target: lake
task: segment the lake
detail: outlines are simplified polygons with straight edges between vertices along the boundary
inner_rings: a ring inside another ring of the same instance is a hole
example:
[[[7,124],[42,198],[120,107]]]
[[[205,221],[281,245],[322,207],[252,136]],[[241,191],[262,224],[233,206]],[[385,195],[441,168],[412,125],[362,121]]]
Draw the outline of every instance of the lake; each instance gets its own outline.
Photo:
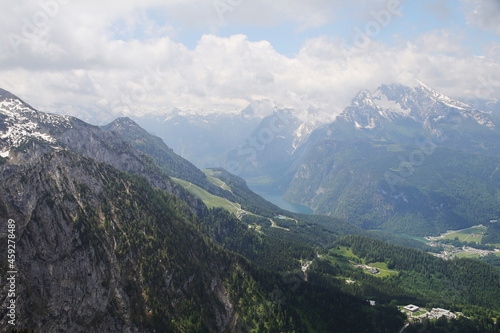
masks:
[[[296,213],[307,214],[313,214],[313,210],[308,207],[303,205],[297,204],[287,201],[282,198],[282,194],[274,188],[267,185],[249,185],[250,189],[261,196],[268,201],[276,205],[285,210]]]

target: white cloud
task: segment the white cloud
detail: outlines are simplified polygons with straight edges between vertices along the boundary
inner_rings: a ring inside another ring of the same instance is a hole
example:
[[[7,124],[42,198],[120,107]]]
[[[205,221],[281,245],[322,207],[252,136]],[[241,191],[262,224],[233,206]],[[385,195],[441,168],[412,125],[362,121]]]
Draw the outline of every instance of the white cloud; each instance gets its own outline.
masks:
[[[420,36],[407,45],[391,46],[375,40],[360,47],[352,46],[340,37],[318,37],[307,40],[295,57],[287,57],[278,53],[268,41],[251,41],[242,34],[223,38],[214,33],[204,34],[192,50],[174,39],[177,30],[191,27],[223,25],[232,20],[255,24],[270,25],[293,20],[297,29],[321,25],[335,18],[334,6],[346,5],[341,1],[314,0],[309,2],[280,0],[273,2],[242,0],[232,0],[233,8],[225,13],[226,23],[221,23],[211,1],[162,1],[158,0],[109,2],[91,0],[84,2],[72,1],[58,7],[44,24],[39,24],[41,33],[27,43],[20,43],[17,52],[5,37],[14,34],[24,37],[22,32],[30,27],[23,18],[34,23],[41,6],[33,1],[13,4],[0,14],[0,87],[19,95],[36,107],[45,108],[60,103],[125,113],[163,112],[173,107],[211,111],[240,110],[255,101],[271,101],[282,106],[305,110],[312,106],[327,115],[338,114],[359,90],[366,88],[373,89],[382,83],[397,82],[412,84],[415,77],[454,97],[475,97],[479,87],[488,86],[488,95],[500,94],[498,83],[500,48],[496,43],[485,45],[484,58],[473,57],[461,48],[459,30],[436,30]],[[366,12],[387,6],[385,1],[372,1]],[[182,24],[170,21],[168,17],[175,17]]]
[[[80,69],[48,69],[33,72],[27,69],[12,69],[2,71],[1,86],[23,96],[37,106],[47,106],[57,102],[89,106],[98,104],[101,108],[115,112],[141,113],[146,112],[162,112],[175,106],[186,109],[225,110],[238,110],[255,100],[268,99],[282,106],[305,110],[312,106],[329,115],[339,113],[359,90],[365,88],[373,89],[382,83],[395,82],[412,84],[415,77],[455,97],[473,97],[478,86],[482,85],[481,76],[491,81],[492,73],[500,73],[499,68],[489,60],[466,56],[452,56],[436,53],[429,54],[427,48],[413,44],[403,47],[390,47],[380,43],[368,52],[359,52],[347,59],[338,40],[326,38],[317,38],[308,41],[295,58],[288,58],[276,52],[268,42],[250,42],[243,34],[224,38],[213,35],[204,35],[194,50],[189,50],[182,45],[165,38],[143,42],[136,41],[122,42],[111,41],[104,45],[92,61],[101,65]],[[491,83],[492,92],[498,93],[498,87]]]
[[[452,30],[450,29],[444,29],[446,30],[431,31],[424,34],[420,35],[416,42],[422,52],[430,53],[458,54],[456,55],[464,54],[468,51],[463,48],[463,34],[457,29]]]
[[[473,24],[484,30],[492,31],[497,34],[500,34],[500,1],[496,0],[462,0],[469,6],[466,6],[466,15],[469,23]]]

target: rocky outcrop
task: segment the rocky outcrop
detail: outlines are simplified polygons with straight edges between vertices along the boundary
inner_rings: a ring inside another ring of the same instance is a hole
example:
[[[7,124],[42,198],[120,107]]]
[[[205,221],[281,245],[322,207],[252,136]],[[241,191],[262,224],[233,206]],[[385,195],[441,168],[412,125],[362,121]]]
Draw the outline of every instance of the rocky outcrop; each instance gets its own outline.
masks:
[[[41,332],[152,332],[155,326],[147,320],[159,308],[170,309],[174,315],[177,305],[183,302],[201,302],[210,309],[206,310],[214,320],[204,323],[210,330],[222,332],[233,331],[237,315],[228,292],[224,287],[223,271],[230,269],[227,261],[217,259],[218,254],[208,247],[187,221],[176,221],[174,216],[165,216],[161,226],[156,226],[157,206],[148,211],[135,201],[142,200],[131,181],[111,197],[109,183],[128,182],[115,176],[122,174],[109,167],[70,152],[60,151],[44,155],[37,164],[29,165],[4,165],[0,171],[0,178],[3,186],[0,190],[0,199],[4,207],[1,218],[3,224],[10,218],[16,220],[16,265],[19,272],[17,283],[17,301],[18,327],[32,328]],[[130,242],[138,235],[127,230],[140,221],[139,216],[150,221],[157,228],[168,228],[172,232],[170,240],[148,238],[152,244],[166,242],[168,246],[154,250],[175,253],[175,248],[191,248],[187,253],[179,252],[167,262],[161,262],[167,258],[162,256],[158,263],[165,269],[160,272],[165,285],[158,289],[160,306],[152,301],[144,269],[147,262],[142,249],[131,248],[120,254],[120,236]],[[120,209],[122,197],[135,207],[128,222],[118,219]],[[5,317],[7,303],[3,302],[0,307],[0,330],[5,331],[10,327]],[[5,301],[8,287],[4,280],[0,288],[0,298]],[[205,271],[197,262],[211,262],[212,269]],[[205,281],[213,281],[213,288],[203,287]],[[4,225],[0,238],[6,239],[6,229]],[[178,243],[191,238],[191,245]],[[181,274],[183,270],[193,271],[189,275]],[[170,223],[184,225],[179,229]],[[106,217],[107,207],[112,213]]]
[[[75,118],[46,114],[36,110],[13,95],[0,90],[0,241],[0,253],[7,253],[8,218],[16,221],[16,297],[17,328],[24,327],[42,332],[122,332],[175,331],[193,324],[187,319],[191,316],[200,320],[196,325],[215,332],[235,331],[237,315],[224,279],[226,272],[230,271],[231,259],[207,243],[192,212],[200,213],[207,209],[201,201],[173,183],[149,156],[136,150],[117,133],[105,131]],[[0,283],[0,331],[13,329],[7,322],[8,283],[3,279]],[[207,281],[215,281],[217,287],[211,290]],[[6,257],[0,259],[1,267],[7,267]]]

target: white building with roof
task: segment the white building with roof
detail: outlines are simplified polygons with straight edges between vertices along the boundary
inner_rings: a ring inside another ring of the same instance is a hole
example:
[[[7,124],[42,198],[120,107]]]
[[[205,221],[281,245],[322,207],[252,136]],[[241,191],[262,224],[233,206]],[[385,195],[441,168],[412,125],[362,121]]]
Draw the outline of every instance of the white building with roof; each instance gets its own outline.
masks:
[[[418,306],[410,304],[410,305],[405,306],[404,309],[409,311],[413,313],[414,312],[416,312],[421,309]]]

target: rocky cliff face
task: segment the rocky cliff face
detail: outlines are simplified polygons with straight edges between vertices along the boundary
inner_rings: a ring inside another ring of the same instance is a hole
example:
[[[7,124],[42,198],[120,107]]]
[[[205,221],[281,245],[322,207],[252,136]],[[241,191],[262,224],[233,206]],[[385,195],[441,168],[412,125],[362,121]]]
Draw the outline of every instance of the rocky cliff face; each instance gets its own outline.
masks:
[[[232,292],[230,278],[238,274],[252,280],[244,268],[246,262],[229,254],[215,245],[202,231],[195,214],[205,210],[203,203],[172,183],[151,158],[133,148],[116,133],[104,131],[74,118],[46,114],[37,111],[13,95],[2,90],[0,94],[0,224],[1,253],[7,253],[7,219],[16,220],[16,263],[17,326],[48,332],[99,332],[198,331],[235,332],[239,317],[234,304],[245,294]],[[5,279],[0,282],[0,330],[5,331],[12,328],[7,322],[8,283]],[[7,268],[6,256],[0,259],[1,268]]]
[[[185,219],[190,214],[188,210],[181,214],[163,209],[177,209],[175,197],[165,194],[156,198],[150,185],[135,178],[127,178],[110,167],[65,151],[45,154],[37,163],[29,165],[7,165],[2,167],[0,177],[4,185],[0,191],[0,198],[3,207],[2,222],[8,217],[17,221],[16,263],[18,271],[17,308],[19,326],[33,328],[37,331],[98,332],[143,332],[158,327],[152,319],[161,317],[165,325],[180,310],[175,305],[179,303],[198,301],[199,305],[193,305],[193,312],[200,311],[199,306],[203,305],[212,320],[203,324],[212,330],[224,332],[236,323],[236,313],[224,284],[223,272],[229,269],[229,262],[217,259],[218,255]],[[148,193],[152,200],[172,200],[171,205],[156,204],[148,201],[138,202]],[[3,332],[9,327],[4,317],[0,321]],[[5,283],[0,292],[3,300],[6,296],[7,288]],[[203,262],[209,263],[204,271],[197,265]],[[148,221],[139,230],[140,221]],[[142,248],[149,246],[150,255]],[[1,308],[5,314],[5,302]],[[6,237],[4,228],[1,237]],[[148,258],[155,253],[156,258]]]
[[[106,132],[95,126],[90,125],[76,118],[43,113],[36,110],[11,94],[3,93],[0,97],[0,156],[10,159],[10,163],[27,163],[38,158],[48,151],[70,150],[82,155],[113,166],[120,170],[144,176],[156,187],[170,191],[172,187],[165,178],[161,176],[159,170],[148,157],[134,149],[117,134],[112,132]]]
[[[120,285],[120,272],[116,257],[108,247],[82,243],[82,231],[75,227],[74,221],[82,203],[75,199],[76,187],[87,183],[97,196],[103,187],[86,170],[73,168],[69,170],[67,163],[72,163],[71,158],[60,153],[43,156],[43,161],[35,166],[29,172],[28,167],[7,167],[2,170],[2,180],[6,186],[2,188],[1,197],[7,207],[6,217],[15,219],[17,223],[17,259],[16,264],[19,271],[17,298],[18,326],[33,328],[37,331],[55,332],[60,331],[84,332],[94,325],[92,330],[117,331],[139,331],[137,325],[131,324],[130,319],[132,311],[129,298]],[[117,304],[114,314],[108,308],[113,302]],[[2,319],[2,331],[10,326]],[[78,183],[70,183],[68,176],[72,179],[79,179]],[[5,287],[1,292],[5,298]]]

